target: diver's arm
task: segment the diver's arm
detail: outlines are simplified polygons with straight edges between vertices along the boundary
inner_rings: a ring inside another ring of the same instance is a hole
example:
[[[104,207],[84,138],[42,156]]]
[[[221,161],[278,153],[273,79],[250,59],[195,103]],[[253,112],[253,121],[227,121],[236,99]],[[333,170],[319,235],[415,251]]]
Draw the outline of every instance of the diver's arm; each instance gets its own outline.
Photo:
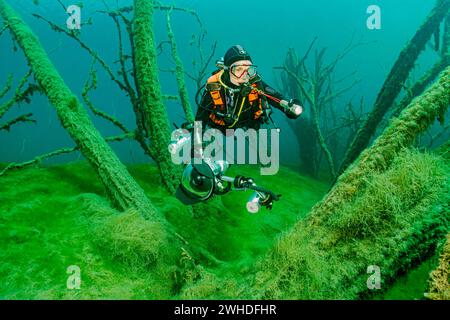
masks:
[[[260,85],[261,83],[261,89],[266,93],[278,99],[283,100],[287,100],[283,95],[270,86],[268,84],[261,80]],[[272,106],[279,109],[280,107],[279,103],[276,102],[270,99],[268,99],[268,103]]]
[[[263,81],[261,80],[262,91],[267,94],[275,98],[280,100],[280,102],[277,102],[271,99],[267,99],[268,103],[272,106],[280,110],[286,114],[288,118],[293,119],[298,118],[303,111],[303,107],[301,106],[301,102],[297,99],[287,99],[280,93]]]

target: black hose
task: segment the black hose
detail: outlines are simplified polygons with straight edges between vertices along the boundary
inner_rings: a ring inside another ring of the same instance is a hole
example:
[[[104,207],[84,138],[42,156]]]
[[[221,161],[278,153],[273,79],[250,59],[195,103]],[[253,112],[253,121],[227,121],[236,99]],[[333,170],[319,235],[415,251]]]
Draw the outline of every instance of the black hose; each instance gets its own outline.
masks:
[[[207,84],[205,84],[201,86],[198,90],[195,96],[195,101],[197,106],[200,107],[201,102],[198,101],[199,94],[206,85]]]

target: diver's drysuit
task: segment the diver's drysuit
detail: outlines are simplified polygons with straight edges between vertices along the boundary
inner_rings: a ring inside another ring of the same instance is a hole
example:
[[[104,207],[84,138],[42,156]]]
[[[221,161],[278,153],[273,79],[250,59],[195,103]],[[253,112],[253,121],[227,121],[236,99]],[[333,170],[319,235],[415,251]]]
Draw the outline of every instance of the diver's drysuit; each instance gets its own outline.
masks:
[[[195,119],[197,121],[202,121],[203,129],[212,128],[220,129],[224,135],[226,129],[236,129],[241,128],[245,130],[251,128],[257,130],[264,124],[268,124],[272,111],[269,105],[284,111],[278,102],[268,99],[264,96],[251,91],[253,89],[258,89],[280,100],[286,100],[281,94],[267,84],[258,75],[249,83],[252,85],[244,85],[238,86],[231,83],[228,71],[220,70],[212,75],[209,79],[202,96],[201,102],[199,104]],[[297,116],[287,113],[288,118],[295,118]],[[293,100],[294,104],[299,101]]]

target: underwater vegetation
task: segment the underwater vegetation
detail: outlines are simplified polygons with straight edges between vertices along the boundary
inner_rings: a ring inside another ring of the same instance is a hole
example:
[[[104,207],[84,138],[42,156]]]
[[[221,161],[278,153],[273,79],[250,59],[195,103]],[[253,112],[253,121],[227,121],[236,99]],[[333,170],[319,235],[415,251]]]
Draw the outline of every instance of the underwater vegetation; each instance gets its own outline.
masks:
[[[429,292],[427,295],[429,298],[437,300],[449,300],[450,296],[449,277],[450,277],[449,273],[450,249],[450,237],[447,235],[447,241],[443,250],[438,267],[431,273],[430,286]]]
[[[345,52],[330,64],[324,62],[325,49],[315,51],[315,72],[308,70],[307,60],[315,39],[302,59],[289,49],[281,71],[282,87],[293,96],[300,96],[310,112],[299,124],[291,124],[299,144],[305,173],[283,165],[276,176],[259,176],[259,166],[246,165],[232,166],[229,173],[258,176],[258,182],[283,194],[283,199],[267,214],[249,215],[243,206],[245,194],[233,193],[186,207],[173,196],[182,170],[172,162],[167,148],[171,129],[165,101],[173,98],[181,103],[187,121],[194,118],[185,82],[185,71],[171,26],[171,12],[178,11],[191,15],[203,26],[194,11],[149,0],[134,0],[133,5],[104,11],[114,21],[121,37],[127,37],[131,47],[130,56],[119,47],[119,74],[115,74],[100,56],[83,42],[76,30],[67,31],[41,16],[34,16],[75,41],[93,57],[92,70],[82,92],[83,103],[67,85],[33,31],[6,0],[0,0],[1,34],[8,31],[24,54],[30,70],[20,81],[12,98],[4,99],[12,87],[12,75],[0,93],[0,134],[21,123],[34,122],[30,113],[5,122],[2,116],[17,103],[30,101],[33,95],[44,94],[55,109],[59,120],[76,145],[45,154],[23,163],[0,163],[0,298],[9,299],[371,299],[388,290],[399,276],[431,257],[439,256],[439,261],[431,275],[426,297],[432,299],[449,299],[450,194],[449,141],[431,151],[420,144],[420,138],[438,121],[444,128],[450,100],[449,36],[450,32],[450,0],[437,0],[434,8],[398,57],[387,77],[370,112],[366,115],[352,113],[350,121],[344,127],[351,132],[341,160],[337,159],[331,134],[324,131],[324,112],[338,95],[330,89],[333,71]],[[126,96],[135,115],[136,128],[131,130],[114,117],[98,109],[89,99],[89,93],[98,86],[94,64],[99,65]],[[152,24],[155,10],[165,11],[171,56],[175,63],[174,73],[179,96],[174,98],[163,94],[159,80],[157,45]],[[440,46],[439,60],[402,98],[400,94],[420,54],[433,36]],[[108,142],[134,139],[154,164],[123,164]],[[120,129],[121,135],[104,137],[95,126],[84,105]],[[44,159],[78,150],[87,160],[55,165],[42,164]],[[69,290],[68,266],[77,266],[81,271],[82,290]],[[207,60],[203,54],[199,73],[191,77],[200,88],[212,55]],[[378,282],[370,274],[378,268],[382,275]],[[322,170],[327,178],[318,179]]]
[[[134,165],[127,168],[182,241],[181,245],[168,243],[163,229],[144,218],[134,209],[121,212],[111,207],[106,200],[102,185],[87,162],[81,162],[47,167],[31,167],[5,175],[1,182],[0,211],[2,215],[0,219],[0,274],[3,280],[0,289],[0,297],[10,299],[58,299],[62,298],[129,299],[162,299],[177,298],[187,279],[194,280],[200,269],[207,268],[220,275],[226,271],[238,281],[242,273],[249,272],[255,257],[264,254],[273,244],[277,235],[305,215],[312,206],[326,191],[326,184],[307,177],[298,176],[290,169],[282,167],[279,175],[265,181],[268,186],[281,185],[289,178],[295,186],[286,185],[285,202],[274,208],[270,215],[249,215],[241,204],[247,195],[234,193],[194,208],[194,212],[169,195],[157,180],[158,170],[156,166]],[[82,277],[82,290],[68,290],[66,286],[67,275],[66,270],[69,265],[79,265]],[[260,168],[247,167],[251,175]],[[165,252],[157,250],[163,243]],[[24,200],[17,204],[17,199]]]
[[[109,205],[99,179],[94,179],[93,171],[87,162],[50,166],[31,167],[11,173],[1,179],[0,226],[0,274],[3,279],[0,296],[9,299],[118,299],[229,298],[296,298],[307,299],[330,298],[360,298],[371,294],[366,285],[367,277],[366,269],[369,264],[377,264],[384,270],[382,287],[387,287],[397,274],[410,268],[430,255],[448,231],[449,218],[442,205],[448,198],[448,170],[439,156],[406,150],[394,161],[390,170],[382,174],[374,174],[367,189],[335,215],[311,227],[310,209],[326,192],[327,184],[295,173],[284,166],[278,175],[264,181],[268,186],[277,185],[285,198],[269,215],[249,215],[240,204],[246,195],[237,193],[214,199],[210,203],[197,205],[193,211],[168,196],[168,192],[153,178],[159,174],[156,166],[134,165],[127,168],[182,241],[181,245],[169,242],[164,229],[141,216],[134,208],[120,212]],[[79,266],[82,273],[82,290],[68,290],[66,268],[71,265]],[[249,167],[250,175],[260,169]]]

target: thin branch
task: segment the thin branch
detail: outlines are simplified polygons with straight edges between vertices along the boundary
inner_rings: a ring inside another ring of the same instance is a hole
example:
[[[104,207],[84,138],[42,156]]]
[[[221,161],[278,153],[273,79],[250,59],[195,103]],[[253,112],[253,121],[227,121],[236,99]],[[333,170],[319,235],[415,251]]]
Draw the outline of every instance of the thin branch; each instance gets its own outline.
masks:
[[[356,118],[355,118],[351,120],[348,119],[347,121],[343,122],[339,125],[334,127],[329,130],[328,130],[325,140],[327,140],[336,133],[336,132],[349,127],[352,126],[359,124],[361,121],[360,119]]]
[[[337,80],[335,80],[333,81],[334,85],[341,83],[349,78],[354,78],[356,76],[357,72],[358,71],[354,71],[350,73]]]
[[[105,7],[109,12],[110,10],[110,9],[105,0],[102,0],[102,2]]]
[[[149,146],[146,141],[146,137],[148,137],[148,131],[145,126],[145,117],[142,108],[140,108],[141,100],[142,99],[139,88],[139,82],[137,79],[136,67],[135,50],[134,38],[133,29],[133,21],[127,18],[124,13],[132,12],[133,7],[124,7],[115,12],[108,13],[113,16],[117,14],[122,20],[126,27],[127,32],[131,50],[131,59],[133,66],[133,73],[132,71],[134,86],[136,88],[137,96],[131,95],[130,96],[131,101],[136,118],[136,123],[137,127],[135,131],[135,140],[139,143],[145,154],[147,154],[150,158],[155,159],[156,157]]]
[[[173,95],[163,95],[163,99],[166,100],[170,100],[168,101],[172,100],[175,101],[179,101],[180,97],[179,99],[179,96]]]
[[[22,100],[26,97],[25,93],[28,90],[22,91],[23,86],[27,83],[27,82],[32,72],[31,70],[27,72],[27,73],[20,81],[15,93],[13,97],[6,102],[4,104],[0,105],[0,119],[13,105]]]
[[[311,105],[314,103],[312,96],[310,95],[304,86],[302,82],[296,74],[287,68],[287,66],[282,67],[282,69],[290,76],[294,79],[301,90],[303,94]]]
[[[125,133],[131,132],[118,120],[112,116],[96,108],[90,100],[88,95],[89,91],[97,88],[97,78],[96,73],[94,69],[94,65],[95,59],[92,65],[90,73],[92,77],[92,81],[93,82],[89,83],[89,76],[86,82],[82,91],[82,95],[83,99],[87,106],[91,109],[94,114],[103,118],[110,122],[121,130]]]
[[[159,71],[162,72],[170,73],[175,74],[176,72],[176,70],[174,69],[168,69],[162,68],[158,68]]]
[[[164,5],[161,3],[157,1],[154,1],[153,9],[165,10],[170,11],[170,10],[174,10],[183,12],[188,13],[194,16],[196,19],[201,29],[201,30],[205,30],[199,16],[195,11],[191,9],[187,9],[170,5]]]
[[[332,100],[342,95],[346,92],[350,90],[357,84],[362,81],[359,79],[355,79],[352,84],[340,90],[335,93],[331,94],[323,99],[323,103],[324,105],[331,101]]]
[[[43,154],[36,157],[28,161],[20,163],[11,163],[5,167],[1,172],[0,170],[0,176],[3,176],[6,172],[23,168],[31,165],[40,163],[45,159],[59,155],[71,153],[78,150],[79,148],[77,145],[76,147],[66,148],[59,149],[52,152]],[[105,141],[110,142],[117,141],[121,141],[127,139],[133,139],[135,135],[134,131],[125,134],[114,136],[112,136],[105,138]]]
[[[203,61],[203,56],[201,53],[201,61],[200,63],[204,65],[198,73],[197,78],[196,76],[197,89],[201,89],[200,88],[205,77],[207,72],[207,69],[215,54],[216,49],[217,45],[217,41],[215,41],[212,47],[211,52],[209,56],[206,61]],[[201,51],[201,46],[199,50]]]
[[[178,90],[179,95],[181,104],[186,117],[187,121],[192,122],[194,121],[194,116],[191,105],[189,99],[187,88],[186,88],[184,76],[185,76],[184,67],[180,57],[179,57],[174,33],[173,32],[171,24],[171,16],[172,10],[168,10],[166,16],[166,24],[167,32],[171,46],[172,57],[175,63],[175,72]]]
[[[67,31],[67,30],[58,26],[52,22],[38,14],[33,14],[33,16],[46,22],[50,25],[52,29],[58,32],[62,32],[79,43],[81,47],[87,51],[91,56],[99,62],[108,74],[113,81],[118,84],[119,88],[127,93],[126,85],[116,78],[116,77],[109,66],[107,64],[98,54],[83,42],[75,33]]]
[[[63,4],[61,0],[57,0],[57,1],[61,6],[64,10],[66,13],[67,11],[67,7]]]
[[[2,29],[0,29],[0,37],[4,32],[5,31],[9,28],[9,25],[4,25]]]
[[[104,2],[107,11],[104,10],[96,11],[98,13],[105,14],[109,16],[113,19],[118,31],[119,41],[119,62],[121,66],[121,70],[119,73],[123,78],[136,118],[136,123],[137,127],[135,131],[135,140],[139,143],[145,154],[146,154],[153,159],[156,159],[145,139],[147,135],[147,131],[145,128],[145,124],[143,110],[139,107],[141,100],[138,82],[136,77],[135,54],[135,48],[133,34],[133,22],[125,16],[125,13],[132,12],[133,7],[129,6],[129,7],[118,8],[114,11],[109,9],[107,5]],[[120,17],[125,25],[126,31],[127,32],[131,50],[131,55],[125,55],[123,52],[122,35],[122,31],[117,17]],[[125,63],[127,58],[130,58],[133,64],[131,72],[133,79],[134,89],[129,80]]]
[[[35,123],[38,121],[29,118],[32,116],[32,113],[28,113],[17,117],[3,124],[0,124],[0,131],[5,130],[9,132],[11,127],[12,126],[20,122],[30,122]]]
[[[116,26],[118,32],[119,54],[119,60],[121,67],[121,72],[119,72],[123,79],[126,87],[126,89],[131,99],[132,104],[133,103],[137,100],[137,96],[135,91],[130,83],[130,82],[128,78],[128,73],[126,69],[125,62],[126,57],[128,57],[124,55],[122,40],[122,32],[120,24],[117,17],[113,15],[112,19],[113,19]]]
[[[168,45],[170,46],[171,44],[172,43],[168,40],[163,40],[165,41],[161,41],[156,48],[157,54],[159,56],[164,52],[163,45],[167,44]]]
[[[13,79],[13,74],[9,74],[8,77],[7,81],[4,88],[0,92],[0,99],[1,99],[8,93],[11,88]]]
[[[298,65],[302,65],[306,60],[308,58],[309,54],[312,49],[313,45],[314,45],[318,38],[317,35],[311,42],[306,52],[302,58],[301,60],[300,60]]]

